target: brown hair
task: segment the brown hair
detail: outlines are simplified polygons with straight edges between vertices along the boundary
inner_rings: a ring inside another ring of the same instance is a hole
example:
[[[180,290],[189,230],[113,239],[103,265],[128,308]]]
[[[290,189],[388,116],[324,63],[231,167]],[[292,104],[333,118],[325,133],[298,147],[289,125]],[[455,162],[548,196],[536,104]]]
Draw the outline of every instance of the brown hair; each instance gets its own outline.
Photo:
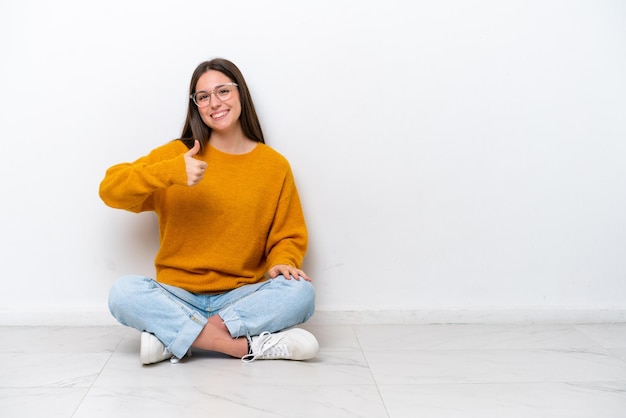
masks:
[[[241,103],[241,110],[240,121],[243,132],[246,136],[256,142],[265,143],[263,134],[257,114],[248,88],[244,78],[240,70],[235,64],[228,60],[220,58],[216,58],[199,64],[192,75],[189,91],[190,96],[195,92],[196,85],[200,77],[205,73],[211,70],[219,71],[231,79],[231,81],[237,84]],[[203,122],[197,107],[191,98],[189,100],[187,115],[181,136],[181,140],[186,144],[188,148],[192,148],[194,144],[195,140],[199,140],[203,149],[211,134],[212,129]]]

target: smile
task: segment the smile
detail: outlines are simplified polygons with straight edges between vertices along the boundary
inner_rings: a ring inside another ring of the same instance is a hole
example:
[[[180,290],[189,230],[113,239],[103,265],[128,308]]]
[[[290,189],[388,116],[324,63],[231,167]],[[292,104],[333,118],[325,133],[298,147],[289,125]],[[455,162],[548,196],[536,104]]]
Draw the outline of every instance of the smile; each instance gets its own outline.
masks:
[[[227,115],[228,111],[229,110],[223,110],[225,111],[216,112],[218,113],[211,114],[211,118],[215,120],[218,119],[222,118]]]

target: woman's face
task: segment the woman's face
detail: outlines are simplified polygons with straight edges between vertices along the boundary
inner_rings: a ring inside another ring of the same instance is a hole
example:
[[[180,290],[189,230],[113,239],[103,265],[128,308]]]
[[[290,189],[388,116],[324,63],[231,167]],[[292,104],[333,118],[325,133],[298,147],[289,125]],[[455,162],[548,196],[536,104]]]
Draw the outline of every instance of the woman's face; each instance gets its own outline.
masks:
[[[241,105],[239,92],[237,87],[231,86],[232,92],[229,98],[223,101],[218,98],[216,94],[211,94],[209,106],[203,107],[199,107],[198,110],[204,123],[215,131],[224,132],[240,125]],[[212,92],[217,88],[223,85],[234,82],[224,74],[215,70],[209,70],[199,78],[195,88],[196,93],[201,91]]]

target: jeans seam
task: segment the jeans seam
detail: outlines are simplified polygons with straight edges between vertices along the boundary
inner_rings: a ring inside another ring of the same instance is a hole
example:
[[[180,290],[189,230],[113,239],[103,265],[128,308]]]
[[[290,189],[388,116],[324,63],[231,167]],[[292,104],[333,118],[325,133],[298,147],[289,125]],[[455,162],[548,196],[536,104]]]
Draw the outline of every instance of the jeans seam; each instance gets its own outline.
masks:
[[[184,303],[177,297],[170,292],[164,287],[160,285],[157,281],[149,278],[145,278],[150,281],[154,288],[158,288],[168,299],[175,303],[182,312],[191,320],[200,325],[205,325],[206,318],[204,318],[202,314],[195,309],[191,308]],[[198,316],[203,318],[204,320],[199,320]]]

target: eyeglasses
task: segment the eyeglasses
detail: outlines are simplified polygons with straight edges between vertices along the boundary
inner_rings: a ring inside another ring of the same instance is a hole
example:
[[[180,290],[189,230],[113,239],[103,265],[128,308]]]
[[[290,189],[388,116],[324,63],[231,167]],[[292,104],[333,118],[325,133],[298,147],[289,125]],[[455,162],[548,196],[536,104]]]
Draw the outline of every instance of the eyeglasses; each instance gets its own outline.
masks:
[[[209,105],[211,101],[211,96],[215,94],[215,97],[221,101],[227,101],[231,96],[233,89],[238,86],[236,83],[225,83],[227,84],[217,85],[213,91],[204,91],[204,90],[196,92],[189,96],[200,109]]]

